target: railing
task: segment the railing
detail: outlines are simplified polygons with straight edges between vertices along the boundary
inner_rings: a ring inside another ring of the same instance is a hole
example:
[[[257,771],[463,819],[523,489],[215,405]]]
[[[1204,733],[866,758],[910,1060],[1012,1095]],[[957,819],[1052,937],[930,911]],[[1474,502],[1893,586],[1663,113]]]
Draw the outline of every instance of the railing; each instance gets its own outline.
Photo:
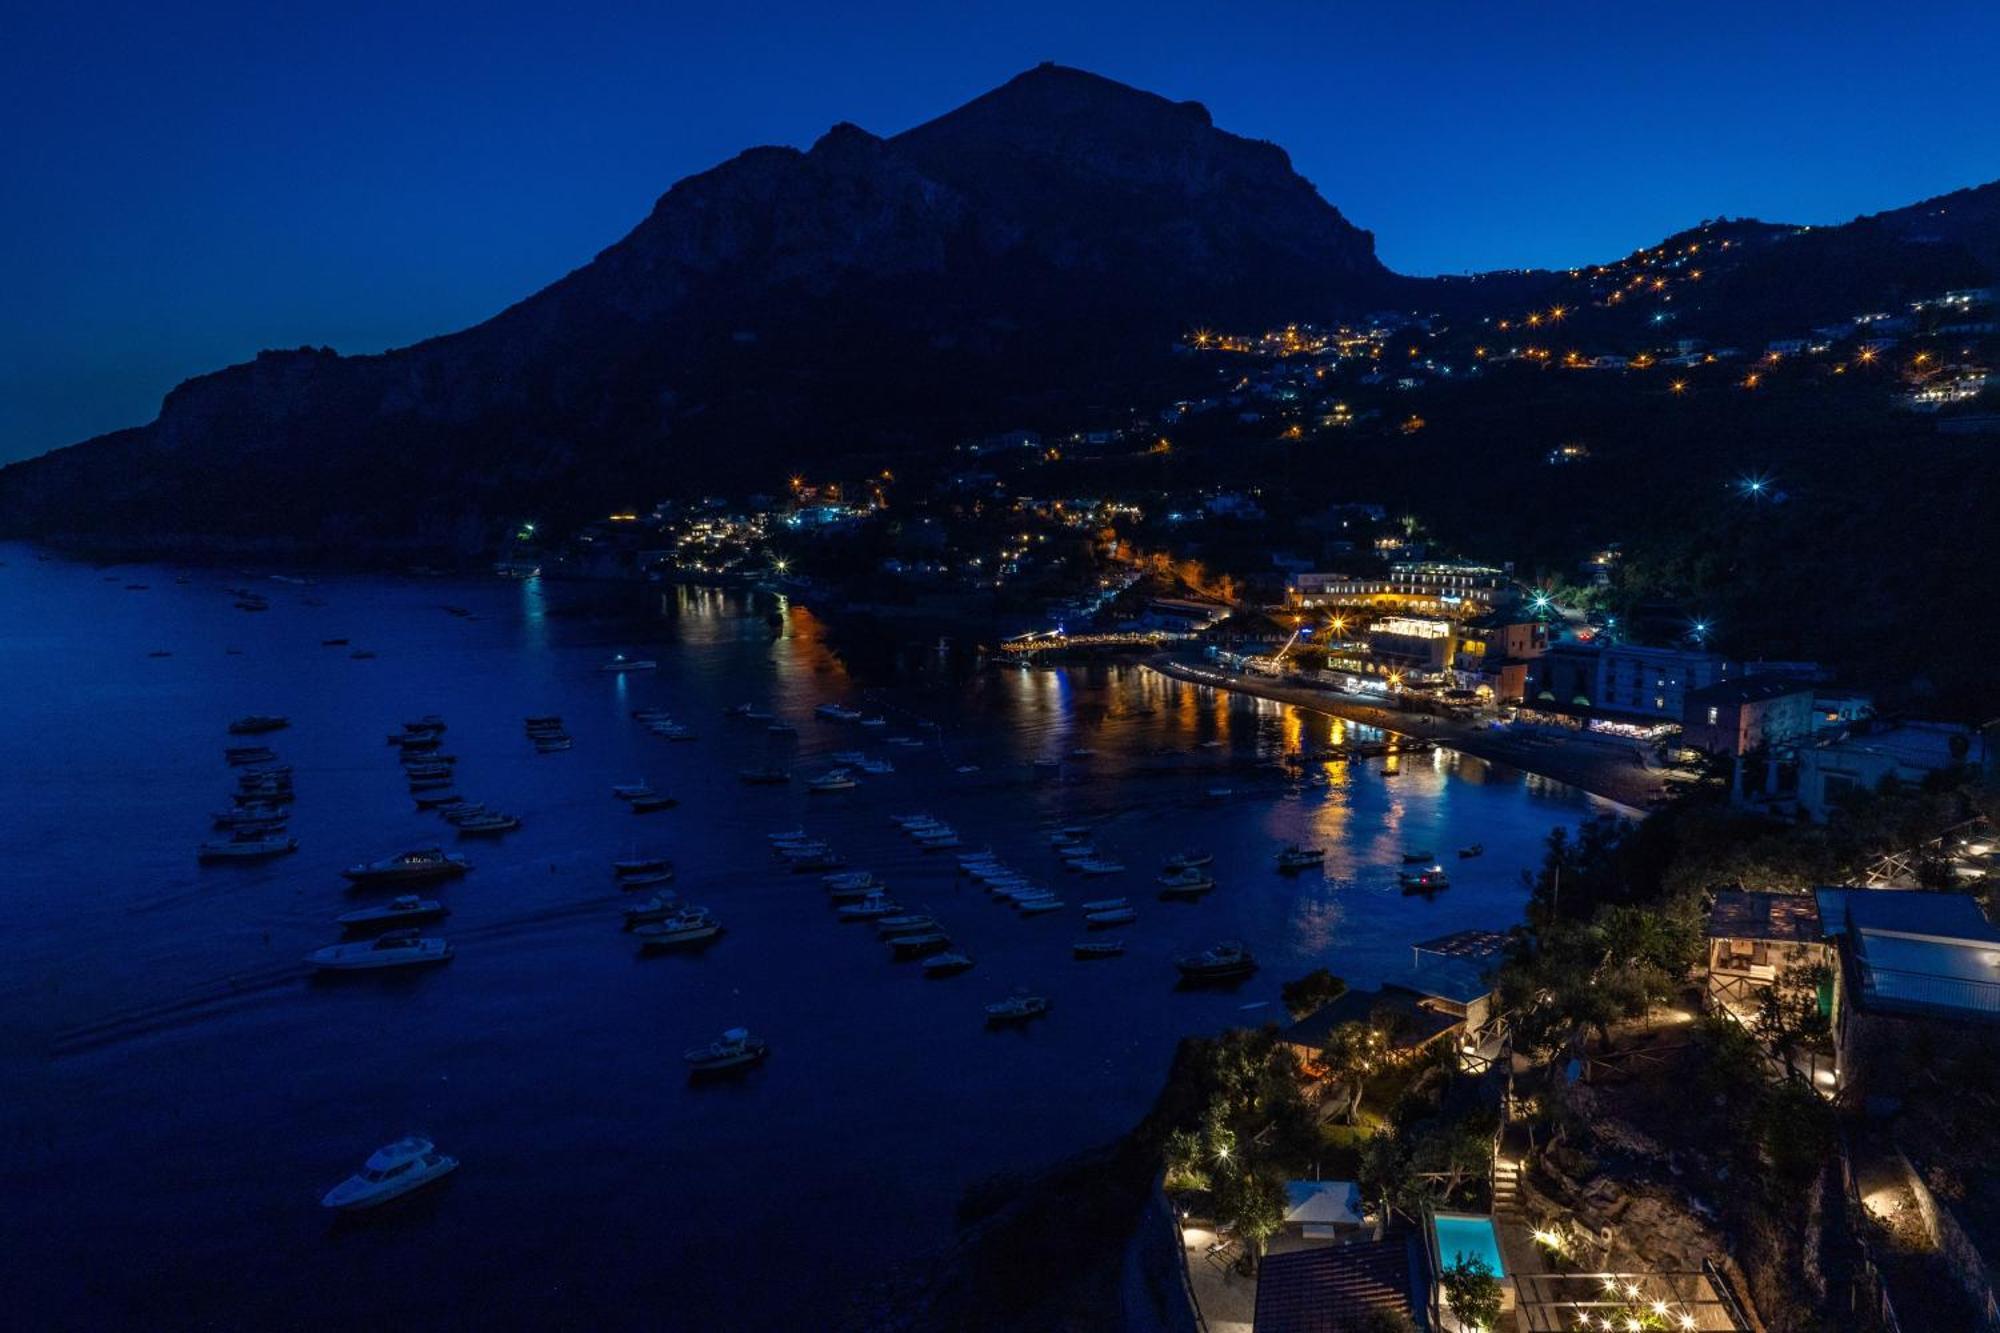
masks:
[[[1717,1295],[1719,1302],[1733,1320],[1737,1329],[1747,1331],[1754,1327],[1748,1319],[1737,1298],[1731,1285],[1710,1258],[1704,1257],[1701,1262],[1702,1274]]]

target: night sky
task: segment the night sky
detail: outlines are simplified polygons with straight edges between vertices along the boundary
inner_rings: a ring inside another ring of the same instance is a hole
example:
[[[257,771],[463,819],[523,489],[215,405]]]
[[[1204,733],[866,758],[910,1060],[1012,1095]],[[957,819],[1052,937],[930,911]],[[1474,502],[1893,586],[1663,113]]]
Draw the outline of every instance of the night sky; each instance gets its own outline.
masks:
[[[1220,3],[800,4],[592,6],[488,0],[480,4],[14,6],[0,39],[0,462],[150,419],[176,381],[279,345],[330,344],[345,352],[376,351],[478,321],[584,262],[635,224],[672,182],[757,143],[807,145],[838,119],[890,134],[941,113],[1046,58],[1208,106],[1221,128],[1279,142],[1323,195],[1375,235],[1390,267],[1419,274],[1610,259],[1713,214],[1828,223],[2000,177],[2000,5],[1729,5]]]

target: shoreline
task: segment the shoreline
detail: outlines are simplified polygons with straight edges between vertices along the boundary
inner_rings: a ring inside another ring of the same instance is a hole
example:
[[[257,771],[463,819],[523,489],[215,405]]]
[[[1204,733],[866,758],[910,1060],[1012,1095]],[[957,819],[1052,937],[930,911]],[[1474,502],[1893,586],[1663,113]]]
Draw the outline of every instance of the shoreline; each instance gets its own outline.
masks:
[[[1656,773],[1633,762],[1628,751],[1590,742],[1563,740],[1552,746],[1530,746],[1506,734],[1467,725],[1454,719],[1374,706],[1338,693],[1226,675],[1163,655],[1145,659],[1142,666],[1173,679],[1273,701],[1371,726],[1570,785],[1619,806],[1623,812],[1642,818],[1648,813],[1647,800],[1666,789],[1665,780]]]

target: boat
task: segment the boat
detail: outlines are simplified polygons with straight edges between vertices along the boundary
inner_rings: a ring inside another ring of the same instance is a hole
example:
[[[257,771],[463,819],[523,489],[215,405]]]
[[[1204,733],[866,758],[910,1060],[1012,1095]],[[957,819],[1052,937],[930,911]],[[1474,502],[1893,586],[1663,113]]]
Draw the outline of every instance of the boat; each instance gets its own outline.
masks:
[[[849,770],[843,769],[837,769],[807,780],[805,785],[810,793],[818,794],[848,790],[857,787],[858,783]]]
[[[871,882],[867,884],[827,888],[829,902],[835,905],[862,901],[872,894],[882,890],[884,886],[878,882]]]
[[[407,851],[375,861],[354,866],[341,872],[343,877],[356,884],[384,882],[424,882],[461,876],[470,868],[463,856],[433,847]]]
[[[567,736],[557,738],[537,739],[534,743],[537,753],[552,753],[566,751],[573,747],[573,739]]]
[[[1085,921],[1090,929],[1102,929],[1131,923],[1137,920],[1136,910],[1129,906],[1118,907],[1086,912]]]
[[[888,775],[895,772],[894,765],[885,759],[864,758],[856,765],[863,773],[874,776]]]
[[[233,766],[238,766],[268,762],[275,759],[275,753],[267,745],[225,747],[224,754],[227,763]]]
[[[1398,873],[1399,885],[1404,893],[1431,893],[1450,888],[1450,880],[1441,866],[1434,864],[1417,870],[1408,870]]]
[[[748,717],[752,711],[752,705],[746,702],[730,706],[724,710],[724,716],[729,717]]]
[[[844,858],[830,850],[819,850],[792,858],[790,867],[793,873],[812,873],[836,871],[845,867],[847,863]]]
[[[739,770],[739,779],[746,785],[786,785],[790,779],[790,774],[786,769],[772,767],[768,768]]]
[[[561,715],[535,715],[524,718],[524,726],[528,729],[560,727],[564,721]]]
[[[372,650],[358,649],[350,653],[350,658],[354,660],[368,660],[373,659],[378,655]]]
[[[450,769],[444,768],[433,774],[410,774],[408,780],[409,790],[414,794],[450,788],[455,780]]]
[[[858,721],[862,716],[859,711],[846,708],[839,704],[830,702],[819,705],[814,710],[815,716],[826,720],[841,721]]]
[[[1199,869],[1189,869],[1175,873],[1161,875],[1156,879],[1161,899],[1196,898],[1214,889],[1216,883],[1211,874]]]
[[[640,925],[664,920],[678,913],[682,909],[678,894],[668,891],[655,894],[644,901],[625,908],[622,915],[627,929]]]
[[[1167,858],[1163,868],[1170,873],[1209,866],[1214,862],[1214,855],[1208,851],[1188,850]]]
[[[1220,943],[1198,954],[1184,955],[1175,959],[1175,965],[1185,982],[1202,982],[1236,980],[1249,976],[1258,968],[1254,957],[1244,945],[1233,941]]]
[[[434,790],[412,791],[413,799],[418,810],[459,806],[464,803],[464,798],[456,792],[448,789],[434,789]]]
[[[411,924],[441,918],[448,914],[448,909],[435,900],[426,899],[413,895],[400,895],[389,902],[347,912],[335,917],[336,924],[352,929],[388,924]]]
[[[636,873],[618,877],[618,886],[623,891],[633,891],[671,883],[675,878],[675,871],[669,867],[663,870]]]
[[[1032,897],[1017,897],[1014,903],[1021,916],[1034,916],[1062,909],[1066,904],[1051,893]]]
[[[1281,872],[1288,873],[1321,866],[1324,862],[1325,854],[1324,849],[1304,847],[1293,842],[1281,850],[1277,857],[1277,867]]]
[[[641,782],[630,784],[614,784],[610,790],[616,799],[627,800],[654,794],[654,788],[648,783]]]
[[[280,833],[259,833],[246,831],[228,840],[203,841],[198,850],[198,860],[203,863],[271,859],[297,850],[297,839]]]
[[[741,1071],[763,1060],[769,1053],[769,1044],[740,1027],[725,1030],[718,1040],[684,1051],[684,1059],[689,1066],[691,1076],[698,1077]]]
[[[830,890],[843,889],[864,889],[876,886],[872,871],[856,870],[830,874],[823,877],[822,883]]]
[[[678,798],[662,793],[653,793],[632,798],[628,802],[629,807],[633,813],[640,814],[669,809],[678,805]]]
[[[1432,851],[1419,851],[1417,852],[1405,852],[1402,856],[1402,862],[1406,865],[1426,865],[1435,862],[1437,858]]]
[[[880,715],[861,718],[858,725],[863,728],[873,730],[885,729],[888,725],[888,720]]]
[[[521,827],[521,821],[517,816],[496,812],[484,812],[453,821],[461,837],[480,836],[495,836],[517,830]]]
[[[307,955],[305,961],[310,965],[325,971],[368,971],[442,963],[451,957],[450,945],[444,940],[423,938],[416,930],[395,930],[364,943],[339,944],[323,947]]]
[[[858,902],[838,907],[835,913],[838,919],[844,922],[871,921],[903,913],[903,907],[882,893],[877,892],[868,895]]]
[[[1113,910],[1119,908],[1128,907],[1130,903],[1127,897],[1118,897],[1084,902],[1080,908],[1087,913]]]
[[[1022,995],[987,1004],[984,1008],[987,1025],[994,1026],[1025,1023],[1046,1014],[1050,1004],[1046,997],[1031,995]]]
[[[640,938],[642,950],[657,950],[706,944],[720,935],[724,929],[704,907],[686,908],[665,920],[635,927],[633,933]]]
[[[1474,859],[1484,854],[1483,844],[1476,843],[1466,847],[1458,849],[1457,856],[1461,859]]]
[[[906,736],[887,737],[886,744],[892,745],[902,748],[919,749],[924,747],[925,742],[919,738]]]
[[[229,722],[227,729],[230,735],[248,735],[261,734],[283,729],[289,726],[289,719],[282,715],[248,715]]]
[[[434,1183],[458,1168],[458,1159],[436,1152],[431,1140],[413,1135],[379,1149],[366,1160],[362,1169],[328,1191],[321,1199],[322,1207],[343,1212],[358,1212],[373,1208]]]
[[[769,710],[752,708],[745,711],[741,715],[745,720],[768,723],[774,720],[775,715]]]
[[[1127,869],[1123,864],[1114,860],[1093,857],[1080,859],[1070,862],[1070,867],[1088,877],[1097,877],[1123,873]]]
[[[656,857],[615,860],[611,863],[614,874],[622,878],[626,876],[663,871],[671,872],[674,866],[670,860]]]
[[[906,914],[879,918],[874,922],[879,935],[886,937],[897,935],[921,933],[938,928],[938,923],[933,916],[926,914]]]
[[[1092,960],[1118,956],[1124,953],[1126,947],[1123,942],[1114,940],[1098,941],[1085,940],[1074,943],[1072,949],[1074,958],[1081,960]]]
[[[934,818],[927,813],[912,813],[910,814],[893,814],[889,816],[891,822],[906,829],[915,826],[936,824]]]
[[[599,665],[600,672],[619,673],[637,671],[657,670],[659,664],[654,659],[630,658],[619,652]]]
[[[972,968],[974,964],[970,956],[958,951],[949,951],[931,955],[923,960],[921,966],[924,977],[935,979],[960,974]]]
[[[942,952],[950,948],[952,943],[949,936],[940,931],[934,930],[889,938],[887,942],[891,949],[893,957],[899,960],[911,960]]]
[[[649,726],[650,732],[671,742],[692,742],[699,739],[697,734],[690,728],[684,725],[675,723],[656,723]]]

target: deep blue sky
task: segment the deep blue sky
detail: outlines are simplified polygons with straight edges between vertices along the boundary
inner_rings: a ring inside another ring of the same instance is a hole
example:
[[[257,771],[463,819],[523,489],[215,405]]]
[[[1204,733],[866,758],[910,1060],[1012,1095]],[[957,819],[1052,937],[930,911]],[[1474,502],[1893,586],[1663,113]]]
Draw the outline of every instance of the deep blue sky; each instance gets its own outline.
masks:
[[[495,0],[461,6],[410,4],[13,6],[0,40],[0,462],[149,418],[174,382],[273,346],[328,343],[346,352],[378,350],[477,321],[583,262],[634,224],[673,181],[757,143],[808,144],[837,119],[889,134],[940,113],[1046,58],[1209,105],[1222,128],[1279,142],[1326,197],[1375,235],[1386,263],[1415,274],[1610,258],[1715,213],[1828,223],[2000,176],[2000,5],[1427,3],[1177,3],[840,4],[578,5]]]

